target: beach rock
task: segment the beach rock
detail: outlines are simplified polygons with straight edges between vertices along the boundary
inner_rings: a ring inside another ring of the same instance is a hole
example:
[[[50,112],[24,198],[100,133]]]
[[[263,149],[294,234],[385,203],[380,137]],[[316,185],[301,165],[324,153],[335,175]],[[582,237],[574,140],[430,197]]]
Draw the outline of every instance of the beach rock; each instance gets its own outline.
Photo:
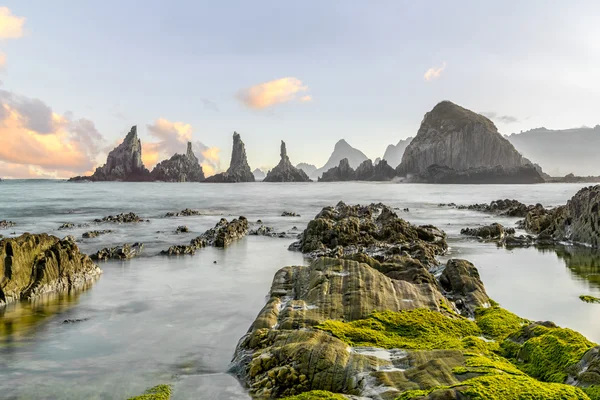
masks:
[[[5,220],[0,220],[0,229],[8,229],[13,227],[16,226],[16,223],[11,221]]]
[[[84,289],[90,286],[102,272],[91,260],[87,255],[80,253],[79,249],[74,242],[63,240],[47,234],[32,234],[26,233],[16,238],[0,240],[0,304],[5,304],[20,300],[29,300],[48,293],[56,293]]]
[[[133,258],[139,255],[142,251],[144,246],[143,243],[137,243],[132,244],[127,244],[110,248],[104,248],[100,250],[96,253],[90,256],[93,260],[105,261],[113,259],[120,260],[125,260]]]
[[[505,235],[515,235],[515,228],[506,228],[502,225],[498,223],[492,223],[491,225],[474,228],[463,228],[460,233],[463,235],[477,237],[483,239],[489,239],[493,240],[497,239],[501,239],[505,237]]]
[[[394,178],[396,174],[395,169],[388,165],[385,159],[374,165],[370,159],[364,161],[359,165],[355,171],[354,176],[355,179],[361,181],[388,181]]]
[[[520,154],[509,141],[500,134],[492,121],[487,118],[448,101],[442,101],[426,114],[415,137],[406,148],[401,163],[397,169],[397,175],[402,176],[417,175],[426,177],[436,183],[472,181],[487,184],[487,178],[499,183],[504,179],[508,179],[532,183],[541,178],[533,166],[529,169],[522,170],[520,168],[532,163]],[[467,171],[474,170],[463,175],[463,171]],[[436,166],[433,170],[428,167]]]
[[[152,180],[167,182],[201,182],[205,179],[203,170],[199,163],[199,161],[193,152],[192,147],[192,142],[187,142],[187,151],[185,155],[181,154],[175,154],[170,159],[162,161],[155,166],[151,173]]]
[[[133,223],[148,222],[148,220],[145,220],[132,212],[128,213],[123,213],[115,215],[110,215],[106,217],[99,219],[94,219],[94,223],[114,223],[118,224],[129,223]]]
[[[137,135],[137,126],[133,126],[122,143],[117,146],[116,148],[109,152],[106,164],[101,167],[98,167],[92,176],[82,176],[71,178],[70,181],[147,181],[151,180],[150,172],[145,167],[142,161],[142,147],[141,142]]]
[[[268,172],[264,182],[311,182],[307,174],[303,170],[295,168],[290,161],[287,152],[285,142],[281,141],[280,155],[281,159],[278,165]]]
[[[165,218],[172,217],[182,217],[195,216],[202,215],[200,211],[189,209],[187,208],[179,212],[169,212],[164,215]]]
[[[95,231],[91,231],[83,233],[82,237],[87,239],[90,238],[95,238],[102,235],[111,233],[114,231],[110,230],[93,230]]]
[[[311,257],[324,256],[344,256],[356,253],[364,253],[372,256],[381,261],[396,255],[405,253],[427,264],[437,265],[435,257],[444,253],[447,249],[446,234],[442,231],[430,225],[422,226],[415,226],[400,218],[391,208],[381,204],[362,205],[349,206],[340,201],[335,207],[326,207],[312,220],[308,224],[299,241],[294,243],[290,246],[290,250],[299,250]]]
[[[474,265],[468,261],[457,259],[450,259],[447,263],[439,279],[441,286],[445,291],[446,297],[454,302],[456,306],[464,316],[473,316],[477,307],[485,307],[489,305],[490,301],[478,272]]]
[[[231,160],[229,169],[225,172],[208,177],[204,182],[221,183],[255,182],[255,180],[247,161],[245,146],[237,132],[234,132],[233,137],[233,146]]]
[[[325,171],[322,175],[318,180],[320,182],[325,182],[348,181],[355,180],[355,172],[350,165],[348,160],[349,159],[345,158],[340,161],[338,166]]]

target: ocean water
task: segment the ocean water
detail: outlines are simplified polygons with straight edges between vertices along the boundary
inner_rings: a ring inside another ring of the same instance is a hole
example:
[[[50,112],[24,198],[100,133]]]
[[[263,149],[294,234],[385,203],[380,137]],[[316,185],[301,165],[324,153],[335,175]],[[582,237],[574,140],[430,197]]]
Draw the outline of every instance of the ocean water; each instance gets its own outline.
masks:
[[[0,398],[10,399],[125,399],[159,383],[173,383],[175,399],[208,399],[223,400],[248,398],[240,384],[226,372],[236,345],[263,306],[274,274],[282,266],[308,263],[300,254],[286,250],[293,239],[248,236],[225,249],[203,248],[193,256],[165,257],[156,254],[174,244],[183,244],[214,225],[219,219],[246,216],[254,227],[258,219],[279,231],[302,230],[323,206],[334,205],[341,200],[349,204],[380,202],[399,208],[398,213],[412,223],[437,225],[448,233],[451,248],[448,257],[466,258],[477,265],[489,295],[508,309],[524,317],[536,320],[549,320],[577,330],[596,342],[600,342],[600,305],[582,303],[577,296],[584,294],[600,296],[600,253],[587,248],[564,247],[542,251],[535,249],[499,249],[494,245],[459,236],[460,229],[495,222],[513,226],[517,219],[437,206],[441,203],[472,204],[507,198],[550,206],[564,204],[583,184],[506,185],[474,186],[393,184],[389,183],[229,184],[107,183],[70,183],[58,181],[4,181],[0,183],[0,218],[15,221],[18,225],[0,233],[9,237],[25,232],[47,232],[58,236],[75,235],[83,252],[91,253],[105,247],[141,241],[145,246],[141,257],[128,261],[99,263],[105,273],[89,290],[76,294],[59,296],[25,304],[13,304],[0,311]],[[95,224],[70,230],[57,230],[62,223],[89,224],[95,218],[132,211],[150,221],[137,224]],[[201,216],[164,218],[164,214],[188,208],[200,210]],[[81,239],[82,232],[95,229],[114,229],[113,233],[92,239]],[[178,225],[187,225],[191,233],[175,234]],[[281,217],[283,210],[299,213],[301,217]],[[62,323],[68,319],[83,319],[75,323]]]

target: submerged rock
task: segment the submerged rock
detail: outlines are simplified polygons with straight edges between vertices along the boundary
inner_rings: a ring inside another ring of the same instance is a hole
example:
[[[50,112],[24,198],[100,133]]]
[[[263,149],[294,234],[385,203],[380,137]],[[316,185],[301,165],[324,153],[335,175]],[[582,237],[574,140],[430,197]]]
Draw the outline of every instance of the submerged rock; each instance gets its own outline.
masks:
[[[8,229],[12,227],[16,226],[16,223],[11,221],[5,220],[0,220],[0,229]]]
[[[93,230],[95,231],[91,231],[83,233],[82,237],[85,238],[95,238],[102,235],[108,234],[114,232],[111,230]]]
[[[505,235],[511,235],[515,234],[515,228],[506,228],[502,225],[498,223],[489,224],[491,225],[475,228],[466,228],[462,229],[460,233],[463,235],[477,237],[483,239],[501,239],[505,237]]]
[[[135,223],[146,222],[149,220],[145,220],[132,212],[128,213],[123,213],[115,215],[110,215],[106,217],[99,219],[94,219],[94,223],[114,223],[118,224],[129,223]]]
[[[45,234],[32,234],[26,233],[16,238],[0,240],[0,269],[2,276],[0,283],[0,304],[5,304],[20,300],[30,300],[47,293],[57,293],[83,289],[95,281],[102,272],[91,260],[87,255],[80,253],[76,243]]]
[[[295,213],[297,212],[284,211],[281,215],[283,217],[300,217],[300,214]]]
[[[187,142],[187,151],[185,155],[181,154],[175,154],[168,160],[160,161],[151,172],[152,179],[156,181],[173,182],[201,182],[205,179],[204,174],[199,162],[192,149],[192,142]]]
[[[151,180],[150,172],[145,167],[142,160],[142,147],[141,142],[137,135],[137,126],[133,126],[121,144],[120,144],[108,154],[106,165],[97,168],[93,175],[88,177],[82,176],[71,178],[70,181],[147,181]]]
[[[96,253],[91,256],[92,259],[101,261],[105,261],[113,259],[120,260],[125,260],[133,258],[139,255],[142,251],[144,246],[143,243],[137,243],[132,244],[123,244],[122,246],[118,246],[109,248],[104,248],[100,250]]]
[[[207,178],[204,182],[221,183],[255,182],[254,176],[247,161],[245,146],[237,132],[234,132],[233,137],[233,146],[231,160],[229,169],[226,172],[217,174]]]
[[[183,225],[182,226],[178,226],[175,232],[176,234],[183,233],[187,233],[189,232],[189,228],[187,226]]]
[[[264,182],[312,182],[304,171],[293,166],[288,157],[285,142],[281,141],[280,161],[278,165],[268,172],[267,176],[265,177]]]
[[[172,217],[182,217],[195,216],[202,215],[200,211],[187,208],[179,212],[169,212],[164,215],[165,218]]]

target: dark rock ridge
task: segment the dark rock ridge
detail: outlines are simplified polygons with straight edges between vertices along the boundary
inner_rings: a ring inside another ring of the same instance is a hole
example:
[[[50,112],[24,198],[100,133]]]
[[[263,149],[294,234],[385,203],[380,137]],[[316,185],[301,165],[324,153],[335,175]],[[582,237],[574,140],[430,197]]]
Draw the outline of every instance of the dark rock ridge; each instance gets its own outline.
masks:
[[[493,177],[504,170],[512,176],[522,167],[532,163],[521,155],[508,140],[498,133],[496,126],[487,118],[448,101],[443,101],[436,105],[430,112],[426,113],[416,136],[407,147],[404,153],[401,164],[397,168],[397,175],[402,176],[408,176],[415,175],[427,178],[444,172],[443,175],[452,175],[453,169],[460,179],[461,172],[474,169],[482,179],[489,174]],[[428,171],[429,167],[435,165],[440,166],[434,171]],[[500,169],[489,172],[484,172],[488,169],[495,169],[499,165]],[[437,170],[444,167],[449,170]],[[467,175],[474,175],[473,171]]]
[[[262,225],[256,229],[249,230],[248,235],[257,236],[275,237],[282,238],[297,238],[298,236],[297,232],[291,231],[286,232],[286,231],[279,232],[275,231],[272,227]]]
[[[501,199],[490,202],[489,204],[483,204],[463,205],[455,206],[459,209],[465,209],[496,214],[503,216],[516,217],[524,218],[531,211],[537,208],[543,208],[542,204],[532,205],[527,205],[517,200],[511,199]]]
[[[350,146],[343,138],[335,144],[334,150],[330,157],[324,166],[316,170],[311,176],[318,178],[325,172],[339,165],[343,159],[347,159],[351,168],[356,168],[364,161],[369,158],[359,150]]]
[[[187,151],[185,155],[181,154],[175,154],[168,160],[164,160],[157,164],[151,173],[152,180],[168,182],[201,182],[205,179],[204,174],[199,162],[192,149],[192,142],[187,142]]]
[[[83,233],[82,237],[85,238],[95,238],[102,235],[108,234],[114,232],[111,230],[93,230],[95,231],[91,231]]]
[[[115,215],[110,215],[106,217],[99,219],[94,219],[94,223],[114,223],[118,224],[127,223],[133,223],[148,222],[148,220],[145,220],[132,212],[128,213],[123,213]]]
[[[462,229],[460,233],[463,235],[477,237],[483,239],[487,239],[491,240],[502,239],[507,235],[515,235],[515,228],[506,228],[502,225],[498,223],[492,223],[492,224],[485,226],[474,228],[466,228]]]
[[[368,159],[364,161],[354,170],[350,165],[347,159],[342,159],[339,165],[324,172],[321,178],[319,178],[319,182],[352,181],[352,180],[361,181],[387,181],[393,179],[396,174],[394,169],[388,165],[387,160],[382,160],[377,165],[373,165],[372,161]]]
[[[296,213],[296,212],[285,211],[280,215],[283,217],[300,217],[301,215]]]
[[[233,137],[233,146],[231,160],[229,169],[226,172],[217,174],[207,178],[204,182],[221,183],[255,182],[254,176],[247,161],[245,146],[237,132],[234,132]]]
[[[293,166],[288,157],[285,142],[281,141],[280,155],[281,159],[278,165],[268,172],[264,182],[309,182],[311,181],[304,171]]]
[[[110,248],[104,248],[100,250],[96,253],[91,256],[92,259],[101,261],[105,261],[113,259],[118,260],[125,260],[133,258],[139,255],[142,251],[144,246],[143,243],[136,243],[132,244],[123,244],[122,246],[118,246]]]
[[[141,142],[137,135],[137,127],[133,126],[125,138],[123,142],[110,152],[105,165],[97,168],[93,175],[88,177],[82,176],[71,178],[70,181],[79,181],[83,180],[96,181],[147,181],[151,180],[150,172],[145,167],[142,161],[142,149]]]
[[[257,168],[252,172],[256,181],[263,181],[265,178],[266,177],[265,172],[258,168]]]
[[[173,217],[181,217],[196,216],[201,215],[201,212],[197,210],[194,210],[187,208],[179,212],[170,212],[166,213],[164,217],[166,218]]]
[[[300,163],[296,165],[296,168],[299,169],[303,170],[309,177],[314,177],[316,170],[317,172],[317,167],[314,165],[306,163]]]
[[[225,247],[248,234],[249,223],[245,217],[242,216],[229,222],[223,218],[213,227],[201,235],[191,240],[189,245],[175,245],[166,250],[161,251],[161,255],[174,255],[195,254],[195,251],[206,246]]]
[[[458,171],[446,166],[434,165],[430,165],[424,172],[417,175],[411,176],[410,181],[414,182],[444,184],[525,184],[544,183],[545,181],[536,168],[531,165],[527,165],[516,167],[502,167],[504,166],[471,168]]]
[[[409,145],[413,138],[409,136],[409,138],[401,140],[395,145],[391,144],[387,147],[382,159],[387,161],[390,166],[397,167],[401,163],[403,155],[407,146]]]
[[[87,255],[80,253],[79,249],[75,243],[69,240],[61,240],[57,237],[45,234],[32,234],[26,233],[16,238],[0,240],[0,305],[10,303],[19,300],[29,300],[45,294],[84,289],[90,286],[102,272]]]

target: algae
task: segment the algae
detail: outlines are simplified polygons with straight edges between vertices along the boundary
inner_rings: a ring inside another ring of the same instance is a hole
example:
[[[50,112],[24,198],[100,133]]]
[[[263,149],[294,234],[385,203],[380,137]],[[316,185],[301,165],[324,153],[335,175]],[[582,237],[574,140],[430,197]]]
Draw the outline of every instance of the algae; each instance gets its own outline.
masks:
[[[283,400],[340,400],[344,400],[347,398],[342,395],[326,391],[318,390],[314,390],[316,391],[311,391],[303,393],[299,395],[284,398]]]
[[[521,328],[522,326],[532,323],[500,307],[494,302],[490,308],[477,308],[475,311],[475,318],[477,324],[485,336],[496,339],[502,339]]]
[[[600,304],[600,298],[595,297],[587,295],[582,295],[580,296],[579,297],[581,301],[588,303],[596,303]]]
[[[147,390],[144,394],[137,396],[129,398],[128,400],[169,400],[171,397],[172,390],[170,385],[162,384],[153,387]]]

